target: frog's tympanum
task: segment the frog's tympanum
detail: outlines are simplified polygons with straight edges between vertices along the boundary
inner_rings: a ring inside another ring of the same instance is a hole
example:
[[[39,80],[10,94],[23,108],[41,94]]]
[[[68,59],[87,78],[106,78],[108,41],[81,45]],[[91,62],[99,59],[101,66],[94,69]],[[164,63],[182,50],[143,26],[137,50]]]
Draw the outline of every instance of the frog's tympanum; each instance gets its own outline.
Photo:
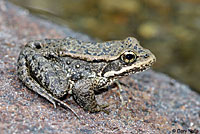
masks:
[[[47,39],[36,41],[29,42],[20,53],[18,61],[18,75],[20,80],[30,89],[36,92],[40,95],[44,97],[52,103],[56,108],[56,104],[61,105],[65,107],[70,108],[67,104],[63,102],[61,98],[62,98],[67,94],[71,94],[76,102],[85,110],[92,112],[104,111],[106,105],[102,105],[98,104],[95,98],[95,93],[110,85],[119,77],[140,72],[145,70],[151,67],[156,60],[155,56],[148,50],[140,46],[138,41],[134,37],[129,37],[123,40],[119,40],[103,42],[99,43],[85,42],[69,37],[64,39]]]

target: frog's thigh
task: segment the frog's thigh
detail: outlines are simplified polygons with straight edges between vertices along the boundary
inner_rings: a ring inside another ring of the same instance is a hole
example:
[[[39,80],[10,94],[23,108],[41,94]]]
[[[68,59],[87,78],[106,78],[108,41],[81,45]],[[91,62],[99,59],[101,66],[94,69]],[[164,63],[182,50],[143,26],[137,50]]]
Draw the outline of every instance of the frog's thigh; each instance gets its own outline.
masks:
[[[54,106],[55,108],[56,106],[56,104],[54,100],[54,97],[50,94],[42,87],[37,83],[39,82],[36,82],[30,74],[29,68],[27,68],[26,63],[27,62],[24,56],[21,56],[21,57],[18,63],[18,73],[19,77],[27,87],[40,95],[44,97],[51,102]]]
[[[25,84],[28,88],[32,89],[32,90],[40,95],[45,98],[49,101],[54,105],[54,108],[56,108],[56,104],[58,104],[65,108],[68,108],[70,110],[78,117],[78,116],[74,110],[67,104],[60,100],[56,98],[50,94],[42,87],[30,76],[29,77],[28,72],[27,70],[23,70],[26,71],[27,74],[26,77],[24,77]]]
[[[38,64],[35,68],[33,65],[32,69],[34,72],[34,73],[36,80],[40,82],[40,84],[54,96],[57,98],[59,98],[63,96],[67,93],[68,90],[67,85],[68,87],[68,82],[67,77],[65,72],[63,72],[62,68],[49,61],[43,57],[39,57],[41,58],[38,58]]]
[[[17,72],[19,76],[19,80],[20,78],[26,86],[30,89],[37,93],[48,100],[49,101],[55,106],[53,107],[56,107],[56,103],[58,103],[67,108],[71,109],[73,111],[69,106],[55,97],[50,94],[45,88],[38,83],[38,79],[36,82],[35,77],[33,79],[32,73],[38,72],[36,71],[37,69],[33,67],[32,68],[34,71],[35,69],[35,72],[30,72],[30,68],[28,68],[27,63],[28,62],[29,64],[34,61],[30,59],[34,58],[31,56],[33,55],[28,55],[27,57],[22,54],[21,54],[19,59],[18,62],[18,67]]]

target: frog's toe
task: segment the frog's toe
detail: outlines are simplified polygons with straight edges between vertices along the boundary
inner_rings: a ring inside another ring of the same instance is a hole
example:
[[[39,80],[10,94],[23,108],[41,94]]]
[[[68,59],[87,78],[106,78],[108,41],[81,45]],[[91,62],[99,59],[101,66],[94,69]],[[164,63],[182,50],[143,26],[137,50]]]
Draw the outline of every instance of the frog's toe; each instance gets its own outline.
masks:
[[[106,109],[102,109],[102,110],[104,113],[109,114],[110,112],[110,111]]]
[[[101,109],[105,109],[105,108],[109,107],[109,104],[103,104],[98,106],[102,107],[101,108]]]
[[[101,109],[100,111],[102,111],[107,114],[111,113],[105,108],[109,107],[109,104],[101,104],[103,105],[99,105]]]
[[[56,102],[52,100],[48,100],[53,104],[54,108],[56,108]]]
[[[94,108],[92,108],[88,111],[92,113],[97,112],[103,111],[105,113],[109,114],[109,111],[104,108],[106,108],[110,105],[108,104],[101,104],[103,105],[98,105]]]

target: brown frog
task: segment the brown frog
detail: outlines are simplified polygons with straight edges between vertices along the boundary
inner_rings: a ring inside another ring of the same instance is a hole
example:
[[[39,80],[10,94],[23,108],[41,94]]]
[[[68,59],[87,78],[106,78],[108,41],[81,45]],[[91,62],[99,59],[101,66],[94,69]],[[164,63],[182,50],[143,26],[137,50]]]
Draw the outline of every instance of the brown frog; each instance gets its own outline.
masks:
[[[140,72],[145,70],[151,67],[156,60],[155,56],[148,50],[143,48],[135,38],[129,37],[123,40],[119,40],[103,42],[100,43],[84,42],[70,37],[62,39],[47,39],[36,41],[32,41],[28,43],[22,50],[19,56],[18,61],[17,70],[19,78],[28,88],[36,92],[48,100],[56,107],[56,103],[70,109],[75,113],[69,106],[60,99],[67,94],[71,94],[76,102],[85,110],[91,112],[106,111],[103,109],[107,106],[98,104],[95,98],[95,91],[99,91],[105,88],[110,85],[119,77]]]

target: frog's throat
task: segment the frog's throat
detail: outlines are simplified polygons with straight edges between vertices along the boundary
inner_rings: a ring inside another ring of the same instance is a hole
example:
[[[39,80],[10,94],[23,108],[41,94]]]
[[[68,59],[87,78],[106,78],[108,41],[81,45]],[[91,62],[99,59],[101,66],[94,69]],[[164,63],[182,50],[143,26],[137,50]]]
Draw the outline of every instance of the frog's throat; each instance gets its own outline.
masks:
[[[130,66],[123,67],[121,70],[115,71],[110,71],[105,73],[104,76],[105,77],[111,77],[123,75],[127,75],[131,73],[136,73],[144,71],[150,68],[156,60],[157,59],[153,58],[147,61],[144,62],[146,63],[143,62],[135,64],[133,64]]]

